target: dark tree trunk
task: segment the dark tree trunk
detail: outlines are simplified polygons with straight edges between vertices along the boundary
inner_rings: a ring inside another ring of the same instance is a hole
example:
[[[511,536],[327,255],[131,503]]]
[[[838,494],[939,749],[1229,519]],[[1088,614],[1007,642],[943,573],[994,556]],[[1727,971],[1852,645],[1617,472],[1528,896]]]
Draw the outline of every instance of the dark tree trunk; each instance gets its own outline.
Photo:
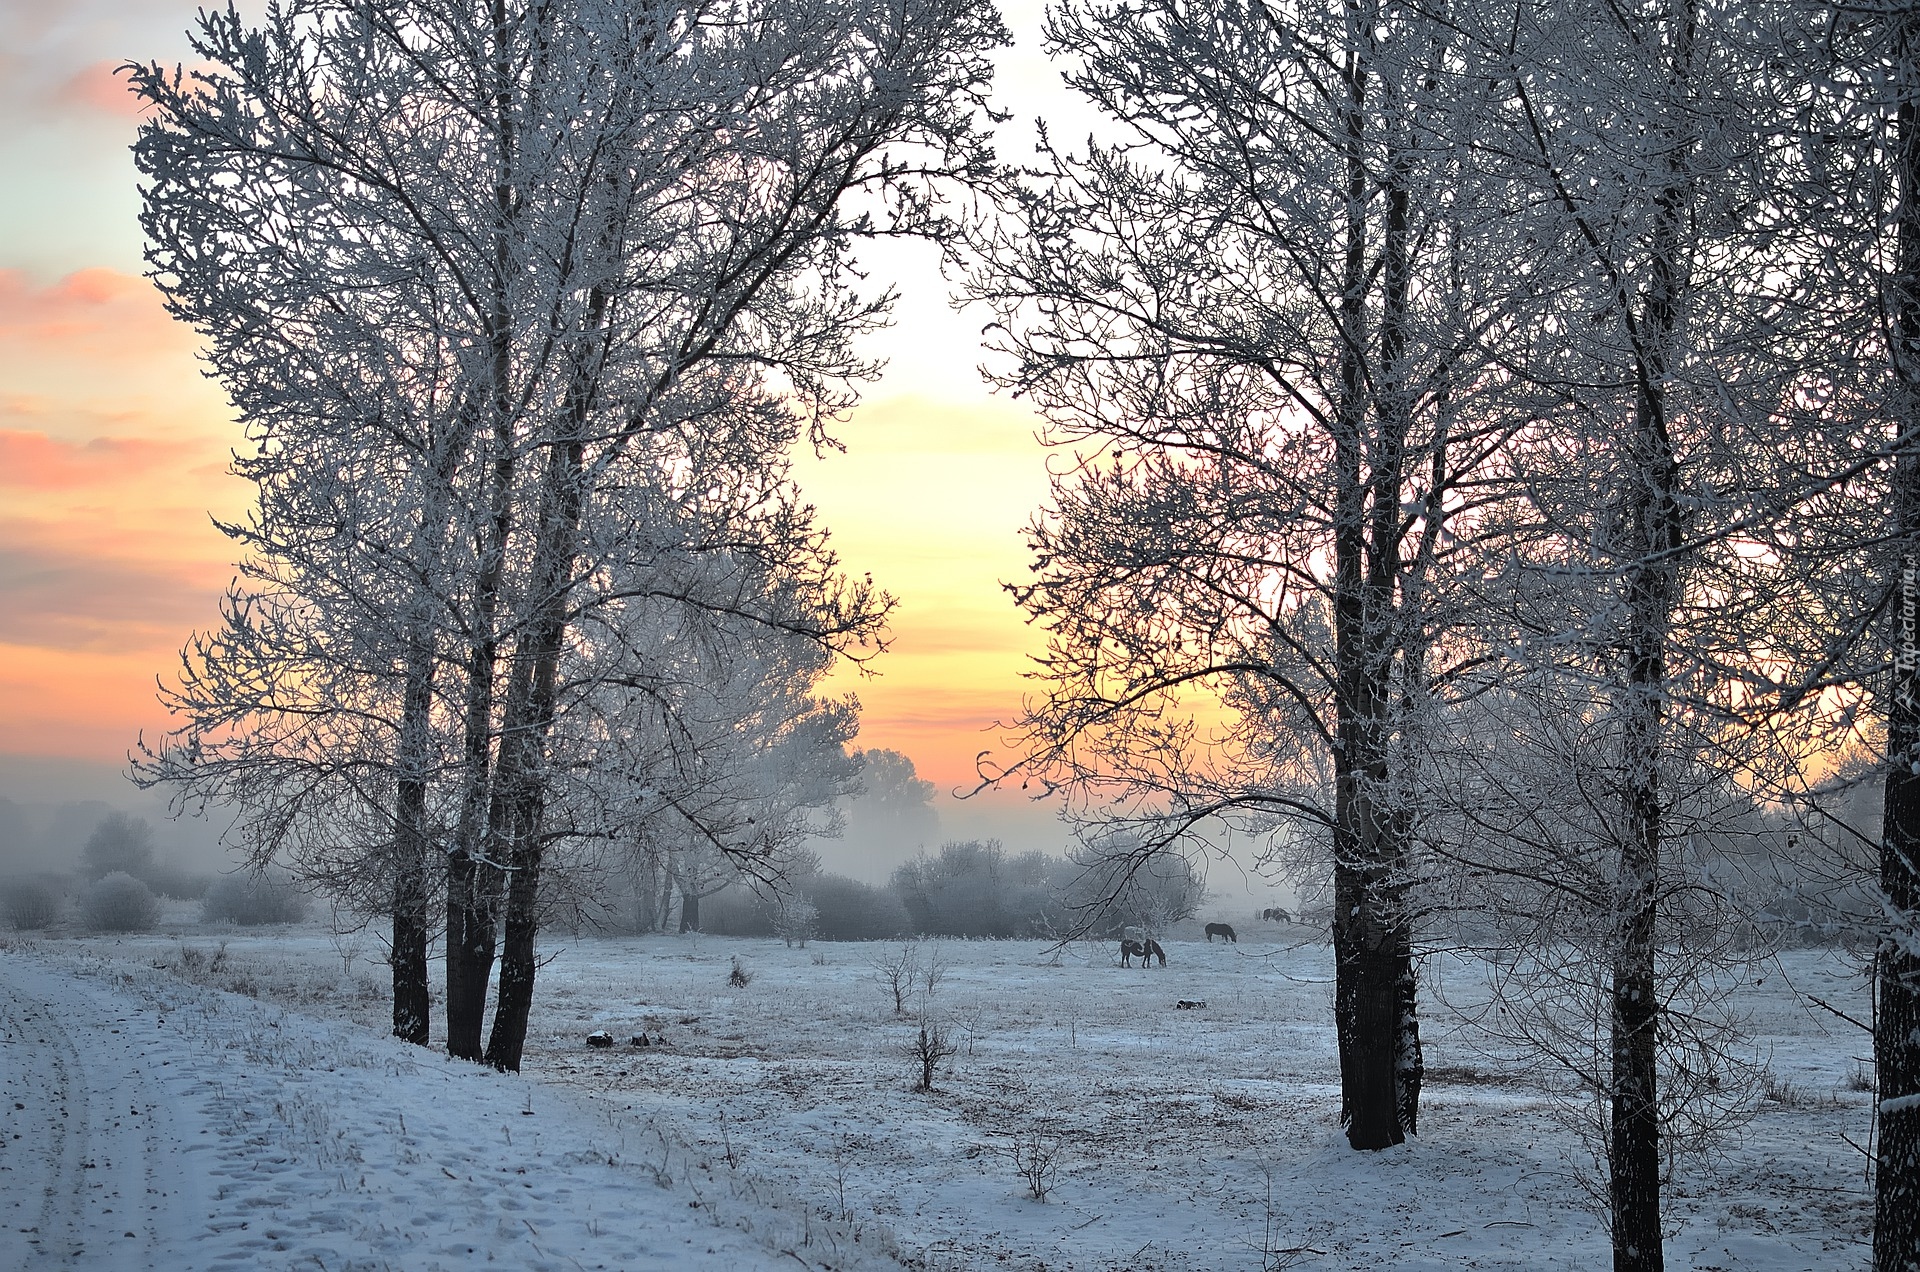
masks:
[[[547,743],[555,715],[559,664],[570,624],[579,530],[584,512],[583,467],[585,426],[592,404],[589,353],[578,350],[561,432],[548,449],[532,573],[533,595],[540,598],[534,621],[516,648],[513,684],[509,691],[496,784],[496,850],[508,865],[504,941],[495,1016],[486,1051],[486,1063],[504,1071],[517,1071],[521,1065],[537,970],[538,899],[545,843],[542,833],[548,790]],[[595,292],[589,301],[589,331],[598,327],[605,315],[605,295]]]
[[[403,778],[398,792],[395,855],[393,866],[391,977],[393,1036],[424,1047],[429,1042],[430,1016],[428,949],[431,933],[429,910],[432,900],[429,871],[430,845],[422,827],[425,804],[425,781],[412,775]]]
[[[1664,419],[1665,351],[1652,347],[1642,351],[1640,402],[1636,410],[1631,524],[1635,557],[1627,572],[1627,685],[1621,702],[1625,820],[1618,850],[1611,1004],[1611,1066],[1610,1193],[1615,1272],[1658,1272],[1662,1267],[1660,1135],[1657,1076],[1656,912],[1663,836],[1662,739],[1668,671],[1666,653],[1677,589],[1676,557],[1684,532],[1677,498],[1679,477]],[[1657,269],[1646,329],[1662,340],[1674,330],[1678,283],[1670,255]]]
[[[498,871],[463,850],[449,857],[447,885],[446,979],[448,1046],[450,1056],[477,1061],[481,1059],[486,997],[496,950]]]
[[[1658,1003],[1655,980],[1655,882],[1659,866],[1660,828],[1658,771],[1656,767],[1634,777],[1635,789],[1630,793],[1629,825],[1619,853],[1620,918],[1615,940],[1611,1001],[1611,1057],[1610,1198],[1614,1269],[1618,1272],[1656,1272],[1663,1267],[1657,1055]],[[1650,690],[1646,702],[1629,704],[1629,749],[1657,765],[1658,704]]]
[[[1624,649],[1627,681],[1619,708],[1621,719],[1624,825],[1618,848],[1610,1015],[1611,1087],[1609,1162],[1613,1265],[1617,1272],[1660,1272],[1664,1265],[1661,1213],[1661,1135],[1657,1070],[1659,1001],[1656,979],[1656,913],[1663,844],[1663,733],[1668,682],[1667,650],[1678,593],[1678,560],[1685,536],[1679,469],[1669,425],[1667,388],[1688,262],[1683,259],[1690,186],[1677,126],[1669,125],[1665,181],[1656,196],[1647,288],[1634,342],[1636,397],[1630,440]],[[1674,85],[1682,93],[1692,79],[1693,9],[1687,0],[1672,38]]]
[[[681,912],[679,931],[683,933],[700,931],[700,907],[701,895],[684,889],[681,894]]]
[[[1900,433],[1893,492],[1894,539],[1899,548],[1893,667],[1889,694],[1883,832],[1879,866],[1881,888],[1894,926],[1882,939],[1875,960],[1877,1007],[1874,1042],[1879,1118],[1875,1179],[1874,1272],[1920,1271],[1920,952],[1920,772],[1920,577],[1920,359],[1920,64],[1920,17],[1908,12],[1895,19],[1894,44],[1898,98],[1896,123],[1897,259],[1888,307],[1894,318],[1892,350],[1895,426]]]
[[[397,897],[392,920],[392,942],[393,1035],[401,1040],[422,1046],[428,1045],[430,1034],[430,1000],[428,950],[431,928],[426,916],[430,900],[421,878],[419,892],[405,899]]]
[[[1920,1269],[1920,958],[1914,954],[1914,937],[1920,913],[1920,776],[1914,773],[1915,756],[1920,756],[1920,710],[1915,709],[1920,680],[1912,656],[1894,671],[1895,695],[1889,711],[1889,767],[1886,779],[1880,885],[1900,929],[1882,943],[1875,960],[1877,1000],[1874,1046],[1879,1104],[1875,1181],[1874,1272],[1915,1272]],[[1916,604],[1914,583],[1903,584],[1903,605]],[[1907,480],[1920,484],[1920,473],[1910,473]],[[1920,539],[1920,523],[1908,529]],[[1902,466],[1913,464],[1913,457],[1903,457]]]
[[[409,624],[402,717],[398,733],[391,923],[392,939],[391,962],[394,1036],[417,1045],[427,1045],[430,1033],[429,946],[432,933],[431,910],[441,868],[427,821],[429,781],[434,768],[432,720],[435,681],[440,651],[435,629],[434,601],[423,594]],[[454,436],[442,440],[433,470],[433,483],[422,511],[417,549],[422,593],[428,588],[448,537],[453,475],[475,422],[471,413],[463,410]]]
[[[1408,193],[1397,166],[1389,164],[1378,366],[1367,368],[1368,206],[1375,188],[1366,153],[1368,74],[1365,59],[1356,49],[1346,67],[1343,145],[1347,172],[1347,221],[1342,283],[1340,393],[1334,420],[1335,471],[1334,580],[1336,684],[1334,877],[1335,1021],[1342,1076],[1342,1117],[1351,1147],[1370,1151],[1403,1142],[1416,1126],[1420,1070],[1411,927],[1404,903],[1406,854],[1403,818],[1393,804],[1394,676],[1399,651],[1395,605],[1400,553],[1403,458],[1411,402],[1397,387],[1405,380],[1407,299],[1410,276]]]
[[[1692,89],[1697,18],[1694,0],[1679,0],[1666,36],[1672,97],[1662,124],[1664,169],[1653,203],[1647,281],[1637,306],[1623,303],[1621,311],[1640,315],[1630,329],[1636,395],[1628,445],[1622,646],[1627,681],[1617,707],[1620,721],[1623,819],[1616,864],[1610,1006],[1610,1084],[1609,1197],[1614,1272],[1660,1272],[1664,1268],[1658,1057],[1657,913],[1664,833],[1664,730],[1669,682],[1668,649],[1679,592],[1679,568],[1686,532],[1680,469],[1669,422],[1669,389],[1689,264],[1687,238],[1692,190],[1685,110]]]
[[[499,985],[495,1015],[485,1054],[485,1063],[504,1071],[518,1071],[521,1066],[534,989],[536,969],[537,906],[541,862],[538,850],[516,853],[507,889],[505,929],[500,961]]]
[[[1417,967],[1413,954],[1410,925],[1403,922],[1397,927],[1395,945],[1396,996],[1397,1017],[1396,1022],[1395,1077],[1397,1091],[1399,1122],[1409,1135],[1418,1131],[1418,1103],[1424,1075],[1424,1058],[1417,1011]]]
[[[513,320],[510,298],[515,276],[514,247],[520,199],[514,181],[518,147],[514,110],[513,54],[504,0],[490,0],[495,36],[491,73],[496,154],[492,273],[489,280],[488,347],[488,409],[492,424],[487,514],[479,536],[465,726],[465,789],[457,840],[448,861],[446,963],[449,1055],[480,1061],[486,997],[496,949],[500,871],[488,853],[494,834],[490,823],[495,685],[499,656],[497,613],[512,519],[517,448],[513,383]]]
[[[397,759],[400,776],[396,790],[391,905],[392,943],[390,962],[392,981],[392,1020],[394,1037],[422,1046],[428,1044],[430,1023],[427,952],[430,935],[429,907],[432,899],[429,870],[431,842],[426,826],[428,747],[428,718],[431,706],[433,650],[417,624],[409,654]]]

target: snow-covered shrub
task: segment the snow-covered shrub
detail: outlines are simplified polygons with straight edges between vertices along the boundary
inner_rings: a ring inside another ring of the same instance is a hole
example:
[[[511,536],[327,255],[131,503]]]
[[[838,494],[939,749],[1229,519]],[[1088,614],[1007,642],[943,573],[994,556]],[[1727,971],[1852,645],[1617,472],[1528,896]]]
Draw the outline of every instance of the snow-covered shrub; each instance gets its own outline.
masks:
[[[157,922],[161,911],[159,900],[145,883],[124,872],[116,872],[107,875],[90,886],[81,897],[81,914],[87,926],[98,931],[133,932],[150,930]]]
[[[898,894],[890,888],[877,888],[842,875],[822,873],[807,881],[803,890],[806,898],[817,910],[813,935],[818,939],[839,941],[896,939],[911,930],[907,911]]]
[[[154,865],[141,872],[140,877],[161,896],[180,901],[202,900],[214,880],[212,875],[166,865]]]
[[[255,926],[298,922],[306,916],[308,899],[300,893],[291,878],[282,873],[250,871],[222,876],[208,888],[202,903],[202,917],[205,922],[231,922],[241,926]]]
[[[17,930],[42,929],[57,921],[63,905],[63,897],[58,889],[45,880],[23,879],[10,882],[0,891],[0,906],[10,927]]]
[[[796,945],[802,948],[815,935],[818,912],[815,906],[804,897],[790,898],[778,907],[776,915],[776,932],[790,949]]]

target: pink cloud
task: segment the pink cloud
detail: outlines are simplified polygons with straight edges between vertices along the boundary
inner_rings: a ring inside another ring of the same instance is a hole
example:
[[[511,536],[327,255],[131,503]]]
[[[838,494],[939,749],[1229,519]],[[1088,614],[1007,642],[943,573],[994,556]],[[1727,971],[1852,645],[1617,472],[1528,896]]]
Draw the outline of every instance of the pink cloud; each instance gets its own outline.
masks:
[[[141,547],[174,546],[137,543],[132,536],[94,536],[94,542],[63,533],[61,528],[8,519],[0,522],[0,643],[69,651],[163,651],[176,647],[192,628],[210,626],[217,616],[217,598],[233,571],[223,563],[180,556],[156,558],[141,555]]]
[[[59,88],[55,98],[60,104],[92,109],[115,117],[131,119],[138,118],[144,113],[143,103],[131,90],[125,77],[117,72],[118,62],[100,61],[84,67],[69,77]]]
[[[192,331],[167,315],[161,297],[148,281],[106,268],[83,269],[39,288],[18,270],[0,270],[0,340],[48,346],[55,352],[83,353],[120,359],[132,354],[173,353],[194,348],[198,344]]]
[[[149,480],[156,466],[179,457],[197,455],[200,448],[181,442],[170,442],[147,438],[95,438],[81,443],[49,438],[45,433],[0,429],[0,486],[47,490]]]

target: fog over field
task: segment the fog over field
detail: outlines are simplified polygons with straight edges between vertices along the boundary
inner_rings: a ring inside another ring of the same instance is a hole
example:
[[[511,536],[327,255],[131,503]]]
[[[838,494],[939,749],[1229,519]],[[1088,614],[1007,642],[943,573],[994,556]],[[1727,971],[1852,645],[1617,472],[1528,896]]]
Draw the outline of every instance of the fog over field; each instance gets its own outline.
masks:
[[[124,768],[76,760],[0,755],[0,876],[32,872],[73,870],[79,862],[84,845],[104,816],[117,812],[145,819],[152,829],[156,855],[167,864],[189,872],[210,873],[232,866],[231,857],[219,842],[227,820],[217,816],[172,818],[165,794],[139,791],[127,781]]]
[[[201,816],[177,815],[164,791],[142,791],[128,783],[125,766],[47,757],[0,755],[0,876],[22,872],[71,870],[88,838],[103,817],[116,811],[147,820],[160,858],[188,871],[207,873],[237,868],[239,860],[219,842],[229,820],[214,809]],[[1063,854],[1071,832],[1060,822],[1056,804],[1035,802],[1017,792],[989,791],[963,799],[969,788],[936,786],[927,798],[927,815],[905,827],[857,800],[847,801],[849,821],[842,834],[808,841],[829,869],[872,884],[882,882],[903,862],[946,841],[997,839],[1013,854],[1032,851]],[[1247,881],[1265,894],[1258,879]]]

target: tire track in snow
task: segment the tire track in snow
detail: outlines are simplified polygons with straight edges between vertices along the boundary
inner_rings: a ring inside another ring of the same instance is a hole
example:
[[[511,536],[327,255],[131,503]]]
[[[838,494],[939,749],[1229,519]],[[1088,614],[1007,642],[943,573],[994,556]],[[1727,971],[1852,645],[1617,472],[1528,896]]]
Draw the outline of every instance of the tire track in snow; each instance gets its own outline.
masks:
[[[898,1267],[883,1247],[857,1246],[797,1198],[769,1205],[759,1185],[643,1120],[629,1122],[603,1107],[380,1037],[319,1022],[253,1000],[90,957],[68,958],[59,950],[0,953],[0,1079],[9,1115],[0,1171],[0,1272],[44,1269],[269,1272],[320,1267],[336,1272],[458,1272],[484,1261],[537,1272],[763,1272],[800,1266],[837,1272]]]
[[[0,1148],[0,1267],[154,1269],[164,1224],[156,1221],[186,1201],[184,1187],[164,1181],[179,1174],[164,1161],[165,1145],[175,1139],[168,1102],[149,1079],[126,1014],[86,1009],[90,1004],[67,997],[56,1003],[37,989],[34,976],[13,959],[0,964],[0,1096],[7,1116],[4,1146]]]

